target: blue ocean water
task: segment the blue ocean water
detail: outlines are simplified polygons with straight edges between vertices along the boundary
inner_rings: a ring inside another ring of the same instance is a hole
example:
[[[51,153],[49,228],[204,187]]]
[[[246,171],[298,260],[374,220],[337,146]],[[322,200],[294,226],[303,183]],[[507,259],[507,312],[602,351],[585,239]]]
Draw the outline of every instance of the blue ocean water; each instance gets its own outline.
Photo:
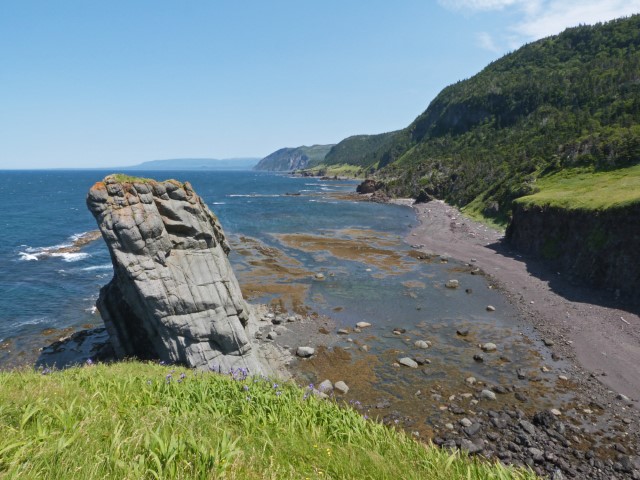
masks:
[[[60,330],[68,330],[101,323],[93,308],[100,288],[111,279],[112,270],[108,252],[101,238],[74,252],[63,251],[80,236],[98,227],[85,205],[86,194],[92,185],[111,171],[86,171],[0,171],[0,293],[0,364],[20,363],[16,354],[47,343],[41,332],[55,329],[51,334],[55,340]],[[344,228],[356,228],[380,230],[399,236],[405,234],[412,219],[412,212],[404,207],[338,200],[324,195],[332,192],[353,191],[355,181],[325,181],[315,178],[300,178],[256,172],[164,171],[160,172],[135,172],[135,175],[160,179],[175,178],[182,181],[189,181],[220,219],[227,234],[250,236],[271,244],[275,242],[273,234],[302,232],[312,234]],[[312,256],[301,254],[303,260]]]

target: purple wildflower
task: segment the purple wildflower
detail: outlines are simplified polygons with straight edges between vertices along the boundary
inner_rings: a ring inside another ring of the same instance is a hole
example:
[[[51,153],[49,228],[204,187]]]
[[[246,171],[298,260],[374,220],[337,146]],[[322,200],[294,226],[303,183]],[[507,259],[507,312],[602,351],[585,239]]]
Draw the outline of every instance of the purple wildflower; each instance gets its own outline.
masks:
[[[93,365],[93,362],[91,358],[88,358],[85,363],[87,363],[85,364],[89,366]]]

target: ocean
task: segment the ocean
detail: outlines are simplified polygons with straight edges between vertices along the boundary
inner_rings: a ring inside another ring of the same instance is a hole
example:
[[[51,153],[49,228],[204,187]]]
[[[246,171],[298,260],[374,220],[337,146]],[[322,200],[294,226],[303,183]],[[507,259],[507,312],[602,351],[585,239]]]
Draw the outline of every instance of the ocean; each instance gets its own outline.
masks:
[[[100,238],[78,249],[71,248],[76,240],[97,228],[95,221],[85,206],[85,196],[92,184],[112,172],[102,171],[6,171],[0,172],[0,239],[0,365],[15,365],[33,357],[32,351],[73,330],[102,324],[94,308],[100,287],[108,282],[112,275],[111,263],[106,247]],[[410,209],[390,205],[386,206],[332,199],[329,194],[353,191],[355,183],[351,181],[324,181],[314,178],[298,178],[259,172],[164,171],[160,172],[135,172],[135,175],[161,179],[173,178],[190,182],[219,218],[227,234],[234,239],[243,236],[273,245],[278,243],[274,235],[301,232],[313,234],[346,228],[381,230],[399,236],[405,233],[412,220]],[[232,262],[241,263],[243,259],[232,255]]]

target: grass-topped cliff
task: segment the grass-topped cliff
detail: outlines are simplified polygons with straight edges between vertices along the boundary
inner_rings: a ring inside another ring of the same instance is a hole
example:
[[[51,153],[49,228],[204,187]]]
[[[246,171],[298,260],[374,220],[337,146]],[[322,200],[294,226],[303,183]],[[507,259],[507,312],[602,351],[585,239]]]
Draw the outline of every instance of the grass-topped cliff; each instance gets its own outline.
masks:
[[[354,408],[340,407],[332,401],[318,400],[308,390],[262,378],[246,377],[241,373],[225,375],[133,362],[110,365],[93,365],[56,372],[25,370],[0,373],[0,477],[32,479],[87,479],[92,478],[147,479],[332,479],[534,479],[532,474],[482,462],[454,453],[419,443],[402,433],[367,419]]]
[[[365,144],[357,147],[367,155],[354,155],[347,148],[341,156],[336,148],[351,139],[347,139],[332,149],[331,162],[353,164],[384,180],[388,191],[396,195],[415,196],[422,190],[457,205],[504,223],[508,220],[514,199],[534,194],[554,184],[553,178],[561,171],[564,176],[597,174],[601,178],[610,172],[636,165],[640,162],[640,14],[631,17],[593,26],[581,26],[527,45],[489,65],[475,76],[447,87],[432,101],[428,108],[405,129],[392,133],[381,142],[379,136],[359,137]],[[607,181],[614,192],[624,187],[635,202],[640,200],[640,190],[632,192],[622,184]]]

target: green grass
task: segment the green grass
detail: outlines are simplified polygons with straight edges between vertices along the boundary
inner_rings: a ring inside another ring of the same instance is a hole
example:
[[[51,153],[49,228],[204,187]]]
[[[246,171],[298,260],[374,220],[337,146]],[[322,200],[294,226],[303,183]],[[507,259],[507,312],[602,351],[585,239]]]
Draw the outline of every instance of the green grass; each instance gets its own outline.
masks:
[[[331,177],[335,176],[352,178],[357,179],[364,178],[365,173],[362,167],[356,165],[342,164],[331,165],[321,164],[320,165],[310,168],[304,170],[315,175],[320,175]]]
[[[483,211],[485,207],[482,199],[480,198],[483,196],[478,196],[471,202],[460,209],[463,214],[471,219],[484,224],[496,230],[504,232],[505,229],[508,222],[504,217],[489,217],[484,214]]]
[[[632,167],[608,171],[593,172],[577,170],[567,170],[554,174],[537,178],[536,185],[540,191],[532,195],[521,197],[515,202],[524,206],[547,206],[558,207],[573,210],[602,210],[627,206],[640,201],[640,164]]]
[[[365,418],[356,410],[318,399],[292,384],[278,385],[267,379],[245,378],[132,362],[109,366],[93,365],[45,374],[30,370],[0,372],[0,478],[49,479],[87,479],[91,478],[144,479],[221,478],[254,479],[534,479],[533,474],[486,463],[419,443],[402,433]]]
[[[154,182],[157,180],[141,177],[132,176],[125,174],[119,173],[115,173],[108,176],[118,182],[122,182],[133,183],[133,182],[142,183]]]

